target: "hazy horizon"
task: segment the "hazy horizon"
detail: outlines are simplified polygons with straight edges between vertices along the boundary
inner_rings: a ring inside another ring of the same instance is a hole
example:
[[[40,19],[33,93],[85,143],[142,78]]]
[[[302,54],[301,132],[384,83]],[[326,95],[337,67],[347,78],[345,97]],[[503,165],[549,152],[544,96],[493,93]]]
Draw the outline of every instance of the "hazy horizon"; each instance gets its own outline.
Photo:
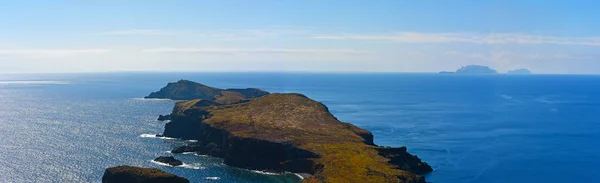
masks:
[[[451,2],[429,1],[386,1],[368,2],[354,1],[334,2],[311,1],[291,2],[267,1],[254,2],[244,1],[180,1],[176,2],[116,1],[110,0],[99,2],[47,2],[29,1],[7,2],[0,9],[0,49],[0,73],[72,73],[105,72],[357,72],[429,73],[443,71],[454,71],[464,65],[485,65],[504,73],[511,69],[527,68],[538,74],[600,74],[600,65],[597,61],[600,50],[600,23],[593,17],[600,17],[600,12],[594,10],[600,3],[592,1],[564,2],[528,1],[469,1]]]

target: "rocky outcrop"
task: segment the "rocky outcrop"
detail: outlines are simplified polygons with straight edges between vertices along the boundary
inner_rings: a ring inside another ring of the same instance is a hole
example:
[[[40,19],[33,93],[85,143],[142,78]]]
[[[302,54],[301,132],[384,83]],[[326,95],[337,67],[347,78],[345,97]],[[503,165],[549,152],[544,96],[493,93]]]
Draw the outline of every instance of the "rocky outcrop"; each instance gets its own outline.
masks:
[[[163,135],[177,138],[197,140],[197,142],[172,149],[172,153],[192,152],[223,158],[225,164],[243,168],[276,172],[290,172],[313,175],[302,182],[396,182],[425,183],[424,178],[420,175],[431,171],[431,167],[417,157],[406,152],[406,148],[385,148],[377,146],[373,143],[373,135],[368,131],[348,123],[341,122],[330,113],[326,106],[300,94],[271,94],[243,102],[228,104],[224,104],[208,100],[195,100],[178,102],[173,110],[171,122],[167,123]]]
[[[178,166],[183,165],[183,162],[174,158],[175,157],[169,156],[159,156],[159,157],[154,159],[154,161],[164,163],[173,166]]]
[[[407,152],[407,148],[404,146],[399,148],[385,147],[381,147],[377,148],[378,154],[389,159],[389,162],[394,165],[399,169],[405,170],[419,174],[423,174],[434,171],[428,164],[421,161],[421,159],[414,155],[412,155]]]
[[[167,85],[156,92],[154,92],[143,98],[157,98],[161,99],[184,100],[202,99],[206,100],[210,100],[224,104],[230,104],[244,101],[248,99],[260,97],[269,94],[269,92],[254,88],[240,89],[221,89],[186,80],[179,80],[181,81],[168,83]]]
[[[159,115],[158,119],[156,120],[160,121],[164,121],[171,120],[171,116],[169,115]]]
[[[106,169],[104,174],[102,178],[102,183],[189,183],[189,180],[163,171],[155,168],[144,168],[129,166],[119,166]]]

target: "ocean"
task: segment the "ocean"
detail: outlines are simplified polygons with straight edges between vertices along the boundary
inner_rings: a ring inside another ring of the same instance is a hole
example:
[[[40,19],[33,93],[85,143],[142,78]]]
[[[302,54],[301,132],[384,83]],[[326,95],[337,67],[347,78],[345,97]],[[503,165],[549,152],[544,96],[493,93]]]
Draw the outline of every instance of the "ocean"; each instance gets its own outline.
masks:
[[[105,169],[112,166],[127,165],[158,168],[187,178],[194,182],[299,182],[294,175],[275,175],[229,167],[217,158],[187,154],[173,155],[185,163],[185,167],[169,167],[150,162],[159,155],[170,155],[169,150],[187,142],[176,139],[148,138],[149,134],[161,133],[165,123],[156,120],[158,114],[169,114],[175,101],[141,99],[146,95],[163,87],[168,82],[186,79],[221,88],[259,88],[272,92],[297,92],[324,103],[337,118],[373,132],[376,144],[386,146],[407,146],[409,151],[430,164],[435,170],[426,176],[428,182],[451,183],[558,182],[600,182],[600,177],[595,171],[600,160],[600,76],[574,75],[482,75],[362,73],[126,73],[65,74],[0,74],[0,181],[5,182],[100,182]]]

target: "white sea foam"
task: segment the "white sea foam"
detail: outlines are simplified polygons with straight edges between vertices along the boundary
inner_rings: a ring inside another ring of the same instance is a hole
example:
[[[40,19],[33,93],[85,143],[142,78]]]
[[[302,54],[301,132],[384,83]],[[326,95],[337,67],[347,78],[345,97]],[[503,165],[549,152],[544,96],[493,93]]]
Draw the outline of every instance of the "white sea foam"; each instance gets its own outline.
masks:
[[[153,160],[151,160],[151,162],[162,166],[175,167],[168,164],[160,162]]]
[[[252,172],[260,174],[269,175],[280,175],[282,174],[276,173],[263,171],[255,170],[251,170]]]
[[[156,134],[142,134],[138,137],[147,138],[152,138],[167,139],[174,139],[176,138],[168,137],[157,137]]]
[[[140,100],[155,101],[171,101],[171,99],[154,98],[153,98],[133,98],[133,100]]]
[[[194,143],[199,141],[196,140],[187,140],[184,142],[189,142]]]
[[[301,175],[297,173],[293,173],[289,172],[292,174],[296,176],[300,179],[302,180],[306,178]]]
[[[201,157],[210,157],[207,155],[198,154],[195,152],[184,152],[181,154],[192,155],[193,155]]]
[[[183,163],[182,165],[178,166],[173,166],[166,163],[159,162],[154,160],[149,161],[158,165],[172,167],[178,167],[191,169],[202,170],[207,168],[205,167],[203,167],[199,165],[195,164],[189,164]]]
[[[205,177],[205,180],[219,180],[222,178],[218,177]]]
[[[181,165],[181,167],[186,168],[200,170],[206,169],[206,167],[203,167],[199,165],[195,164],[189,164],[183,163],[185,164]]]

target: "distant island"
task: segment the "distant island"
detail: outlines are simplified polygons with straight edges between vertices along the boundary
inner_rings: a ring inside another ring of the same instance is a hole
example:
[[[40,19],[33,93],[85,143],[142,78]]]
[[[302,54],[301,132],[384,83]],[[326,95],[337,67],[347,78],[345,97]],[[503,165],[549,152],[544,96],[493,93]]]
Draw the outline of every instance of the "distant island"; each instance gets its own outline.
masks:
[[[492,69],[487,66],[475,65],[466,65],[468,66],[464,66],[455,71],[455,73],[460,74],[494,74],[498,73],[496,70]]]
[[[499,73],[495,70],[487,66],[477,65],[469,65],[461,67],[454,72],[446,71],[442,71],[438,73],[442,74],[497,74]],[[511,74],[531,74],[531,71],[527,69],[523,68],[520,69],[510,70],[506,73]]]
[[[326,106],[301,94],[272,94],[258,89],[224,90],[185,80],[170,84],[148,96],[153,97],[183,99],[193,99],[176,103],[170,115],[171,121],[165,125],[163,136],[198,141],[172,149],[171,153],[193,152],[199,154],[223,158],[225,164],[242,168],[280,173],[292,172],[303,177],[302,182],[388,182],[425,183],[425,178],[421,175],[433,171],[431,167],[416,156],[408,153],[406,147],[385,147],[374,145],[372,133],[349,123],[342,122],[332,115]],[[239,94],[227,94],[234,91]],[[240,95],[245,99],[239,100]],[[164,157],[168,161],[175,161]]]
[[[532,73],[529,69],[521,68],[522,69],[509,70],[508,73],[511,74],[532,74]]]

